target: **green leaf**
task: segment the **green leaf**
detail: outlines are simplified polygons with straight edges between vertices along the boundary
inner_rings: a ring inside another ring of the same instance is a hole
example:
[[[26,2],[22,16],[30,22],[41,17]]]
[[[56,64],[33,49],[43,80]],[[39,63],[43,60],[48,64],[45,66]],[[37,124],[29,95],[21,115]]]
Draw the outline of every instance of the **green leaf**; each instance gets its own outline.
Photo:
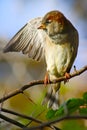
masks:
[[[51,118],[55,117],[55,115],[56,111],[55,111],[51,109],[51,110],[48,111],[46,115],[47,120],[48,119],[53,119]]]
[[[58,117],[65,115],[64,114],[64,106],[62,106],[64,105],[60,106],[60,108],[56,111],[55,116]]]
[[[48,119],[53,119],[64,115],[65,114],[64,111],[64,106],[62,106],[64,105],[60,106],[58,110],[54,111],[56,110],[52,110],[52,109],[47,112],[46,117]]]
[[[74,98],[70,99],[65,103],[56,111],[55,116],[62,116],[66,114],[70,114],[74,112],[79,109],[80,106],[84,104],[84,103],[83,99],[78,99],[80,98],[75,99],[77,98]]]
[[[87,93],[86,91],[83,95],[84,102],[87,104]]]
[[[78,108],[82,105],[84,105],[84,100],[79,98],[72,98],[74,99],[69,99],[66,104],[66,106],[68,110],[68,112],[69,114],[76,111],[78,109],[80,109]]]

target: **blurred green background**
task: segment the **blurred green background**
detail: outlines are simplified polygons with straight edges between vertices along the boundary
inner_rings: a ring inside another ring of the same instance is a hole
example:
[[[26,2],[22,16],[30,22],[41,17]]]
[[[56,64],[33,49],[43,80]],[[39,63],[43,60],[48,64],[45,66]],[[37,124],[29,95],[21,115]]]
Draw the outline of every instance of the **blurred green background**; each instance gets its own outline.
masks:
[[[73,24],[77,29],[79,33],[79,46],[78,55],[75,61],[74,65],[76,66],[77,70],[86,65],[87,65],[87,56],[86,58],[87,52],[87,0],[42,0],[44,1],[36,0],[31,0],[33,1],[25,0],[1,0],[0,3],[0,97],[2,97],[11,92],[17,88],[19,89],[22,86],[30,81],[37,79],[43,79],[45,74],[45,65],[44,61],[39,62],[39,63],[32,60],[25,56],[20,53],[9,53],[3,54],[2,50],[3,48],[7,43],[21,27],[25,25],[28,21],[35,17],[44,16],[48,11],[53,10],[60,10]],[[41,107],[41,102],[44,96],[46,89],[48,89],[43,86],[37,86],[31,88],[24,92],[26,96],[25,96],[21,94],[3,103],[3,107],[6,108],[29,115],[33,115],[35,117],[38,116],[38,120],[39,119],[46,120],[45,114],[47,110],[46,111],[46,107]],[[81,75],[70,80],[65,86],[63,83],[60,91],[60,95],[61,103],[62,103],[66,100],[73,97],[81,97],[83,93],[83,92],[87,91],[87,74],[86,72]],[[72,130],[72,129],[74,125],[74,129],[79,130],[84,130],[87,125],[87,121],[66,121],[59,125],[57,126],[61,126],[64,130],[68,130],[68,129]],[[4,129],[8,124],[1,123],[1,129],[3,128]],[[11,126],[7,129],[16,129],[15,127]],[[34,103],[31,102],[28,98],[28,97],[32,99]],[[74,70],[72,66],[72,68],[72,73]],[[42,113],[39,117],[38,115],[41,113]],[[22,120],[22,122],[27,122],[23,120]]]

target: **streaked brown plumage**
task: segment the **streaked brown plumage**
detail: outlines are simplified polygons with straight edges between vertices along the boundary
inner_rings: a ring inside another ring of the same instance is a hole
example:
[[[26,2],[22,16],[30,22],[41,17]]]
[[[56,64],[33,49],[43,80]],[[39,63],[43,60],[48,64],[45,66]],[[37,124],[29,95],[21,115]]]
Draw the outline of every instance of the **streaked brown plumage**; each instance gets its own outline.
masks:
[[[46,62],[47,66],[47,71],[49,75],[50,80],[52,80],[56,79],[61,76],[65,75],[65,73],[69,73],[77,54],[78,48],[78,33],[74,26],[71,23],[62,13],[56,10],[57,11],[52,11],[47,13],[43,18],[37,18],[30,21],[14,36],[6,46],[4,49],[4,52],[15,51],[22,51],[24,55],[25,54],[28,54],[29,57],[34,59],[38,61],[45,57]],[[55,83],[57,84],[50,85],[50,89],[47,93],[43,102],[43,104],[47,103],[48,101],[48,107],[52,107],[54,110],[58,109],[58,92],[60,87],[60,83]]]

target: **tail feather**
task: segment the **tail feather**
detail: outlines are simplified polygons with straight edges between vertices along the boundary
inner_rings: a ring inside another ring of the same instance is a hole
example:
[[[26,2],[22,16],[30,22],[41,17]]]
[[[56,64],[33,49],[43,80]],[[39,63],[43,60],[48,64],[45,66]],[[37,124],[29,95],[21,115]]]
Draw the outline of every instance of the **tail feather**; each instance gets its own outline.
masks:
[[[44,105],[50,100],[52,93],[52,87],[50,86],[47,92],[43,101],[42,100],[42,105]]]
[[[54,110],[58,109],[59,106],[58,101],[59,103],[58,94],[59,91],[55,92],[52,92],[52,94],[49,101],[48,102],[47,106],[48,108],[52,108]]]
[[[46,94],[44,99],[42,103],[42,105],[47,104],[47,108],[52,108],[53,110],[57,110],[59,106],[59,99],[58,95],[59,93],[60,83],[55,83],[57,84],[52,84],[49,88],[47,93]]]

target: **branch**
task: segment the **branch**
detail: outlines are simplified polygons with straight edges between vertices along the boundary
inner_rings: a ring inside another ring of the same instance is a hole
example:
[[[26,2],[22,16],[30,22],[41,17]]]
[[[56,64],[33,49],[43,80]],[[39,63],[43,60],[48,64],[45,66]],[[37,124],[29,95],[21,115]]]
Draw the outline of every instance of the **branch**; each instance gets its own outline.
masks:
[[[0,103],[1,103],[10,98],[24,92],[25,90],[33,86],[38,85],[44,84],[44,80],[35,80],[31,82],[30,82],[26,85],[22,86],[20,89],[16,89],[16,90],[3,97],[0,99]],[[77,71],[77,70],[70,74],[70,77],[67,79],[70,79],[81,74],[87,70],[87,66],[84,66],[84,67]],[[65,81],[66,79],[66,77],[64,76],[62,77],[61,77],[55,80],[51,81],[50,82],[49,84],[57,83],[58,82]]]
[[[1,108],[1,111],[7,113],[17,116],[18,116],[31,121],[35,121],[34,122],[42,124],[43,122],[30,116],[26,116],[26,115],[15,112],[4,108]],[[22,128],[28,128],[26,126],[28,125],[25,125],[25,126],[16,121],[5,116],[4,118],[2,116],[4,115],[0,115],[0,118],[4,119],[6,121],[15,125]],[[52,129],[55,127],[53,126],[48,125],[47,127],[48,127]],[[60,129],[59,128],[59,130],[60,130]]]
[[[4,108],[1,108],[1,111],[7,113],[17,116],[24,118],[28,120],[31,120],[37,123],[42,123],[42,121],[36,119],[30,116],[26,116],[26,115],[15,112]]]
[[[24,130],[36,130],[41,129],[45,127],[53,124],[58,123],[64,120],[70,120],[74,119],[72,120],[77,119],[87,119],[87,116],[83,115],[79,116],[81,115],[76,115],[74,116],[65,116],[52,121],[47,122],[40,124],[42,125],[37,126],[33,127],[35,126],[28,128],[24,128]]]
[[[7,122],[8,122],[17,126],[21,128],[26,128],[26,126],[12,119],[7,117],[8,116],[4,116],[4,115],[0,113],[0,118],[6,121]]]
[[[1,108],[1,111],[4,112],[17,116],[30,120],[31,120],[38,123],[42,123],[42,121],[36,119],[30,116],[26,116],[26,115],[15,112],[4,108]]]

